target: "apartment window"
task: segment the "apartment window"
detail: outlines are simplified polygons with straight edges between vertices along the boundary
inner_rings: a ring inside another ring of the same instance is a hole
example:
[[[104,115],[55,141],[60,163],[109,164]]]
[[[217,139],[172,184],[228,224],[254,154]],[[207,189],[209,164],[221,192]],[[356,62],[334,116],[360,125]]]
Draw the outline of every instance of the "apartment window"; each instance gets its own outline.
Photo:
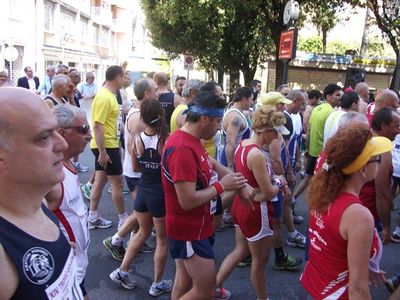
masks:
[[[103,28],[101,36],[101,45],[104,47],[108,48],[109,46],[109,32],[108,30]]]
[[[54,28],[54,4],[47,1],[45,1],[44,4],[44,30],[47,31],[52,32]]]
[[[60,19],[61,27],[64,31],[64,33],[73,34],[74,34],[75,30],[75,14],[71,12],[65,10],[61,10]]]
[[[26,10],[26,2],[22,0],[9,0],[9,17],[12,19],[22,21],[25,16],[24,17],[24,13]]]
[[[94,29],[93,27],[93,43],[97,45],[99,44],[99,26],[97,25],[93,25]]]
[[[86,41],[88,34],[88,19],[82,18],[81,17],[80,22],[81,36],[81,40],[84,41]]]

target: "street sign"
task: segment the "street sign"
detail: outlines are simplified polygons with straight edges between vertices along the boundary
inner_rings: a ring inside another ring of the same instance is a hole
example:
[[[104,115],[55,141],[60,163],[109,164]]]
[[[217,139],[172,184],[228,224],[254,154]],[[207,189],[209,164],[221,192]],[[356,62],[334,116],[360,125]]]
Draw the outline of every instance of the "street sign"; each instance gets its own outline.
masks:
[[[11,62],[13,62],[17,60],[19,56],[19,52],[18,52],[17,48],[13,47],[8,47],[3,50],[3,57],[7,60]]]
[[[297,28],[281,32],[279,48],[279,59],[292,59],[296,57],[297,39]]]
[[[194,66],[194,57],[191,55],[189,55],[185,54],[184,57],[184,69],[187,70],[193,70]]]

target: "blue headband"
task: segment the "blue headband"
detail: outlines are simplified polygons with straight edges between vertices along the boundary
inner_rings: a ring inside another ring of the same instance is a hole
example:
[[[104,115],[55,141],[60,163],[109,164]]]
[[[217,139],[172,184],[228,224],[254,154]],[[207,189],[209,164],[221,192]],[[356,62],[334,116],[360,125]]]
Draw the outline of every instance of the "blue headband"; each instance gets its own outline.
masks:
[[[224,108],[210,108],[194,105],[192,105],[188,107],[188,111],[192,112],[199,115],[204,115],[210,117],[223,117],[224,113]]]

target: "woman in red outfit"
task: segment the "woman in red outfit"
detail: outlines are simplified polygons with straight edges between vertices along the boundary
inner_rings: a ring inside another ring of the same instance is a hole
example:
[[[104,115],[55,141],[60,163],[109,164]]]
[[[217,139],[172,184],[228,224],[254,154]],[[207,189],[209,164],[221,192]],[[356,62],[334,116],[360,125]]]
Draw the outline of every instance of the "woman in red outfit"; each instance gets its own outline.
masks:
[[[235,171],[240,173],[248,180],[248,184],[257,191],[255,198],[250,205],[240,200],[239,196],[235,196],[232,207],[232,213],[233,219],[236,225],[236,244],[235,248],[226,258],[222,264],[217,276],[217,287],[221,287],[224,281],[234,269],[241,260],[249,255],[249,250],[252,257],[251,272],[251,278],[254,289],[258,299],[267,299],[265,284],[265,273],[269,252],[272,242],[272,233],[268,214],[270,214],[268,202],[276,197],[277,193],[287,185],[286,181],[283,176],[274,176],[270,165],[265,161],[265,157],[261,148],[264,145],[269,145],[271,141],[277,138],[279,132],[285,134],[289,131],[282,125],[286,122],[283,112],[279,112],[273,107],[262,107],[254,113],[252,121],[252,128],[254,132],[251,138],[242,141],[237,148],[235,152],[234,159]]]
[[[389,152],[392,148],[392,144],[389,139],[382,137],[372,137],[370,130],[361,128],[342,129],[329,140],[325,148],[326,162],[313,178],[308,193],[308,201],[310,210],[309,225],[309,259],[301,277],[301,284],[314,299],[371,299],[369,288],[370,282],[376,285],[382,283],[385,278],[379,268],[379,262],[382,250],[382,245],[374,228],[374,220],[369,210],[360,203],[359,194],[361,187],[367,182],[373,180],[376,176],[382,153]]]

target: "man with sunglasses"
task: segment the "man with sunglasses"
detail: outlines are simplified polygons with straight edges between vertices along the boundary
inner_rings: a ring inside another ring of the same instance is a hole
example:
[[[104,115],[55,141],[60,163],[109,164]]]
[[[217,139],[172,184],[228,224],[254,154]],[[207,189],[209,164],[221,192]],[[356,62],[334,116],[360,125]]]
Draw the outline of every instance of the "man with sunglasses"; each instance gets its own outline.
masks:
[[[369,182],[364,185],[360,192],[360,200],[371,212],[375,220],[375,226],[378,231],[382,231],[382,241],[385,245],[390,242],[391,234],[391,210],[393,198],[391,192],[391,180],[393,171],[392,162],[392,155],[390,151],[381,155],[381,160],[375,180]],[[372,128],[374,136],[383,136],[393,141],[400,132],[399,128],[400,124],[400,118],[397,112],[387,107],[383,107],[374,113],[372,120]]]
[[[74,249],[77,265],[77,278],[83,295],[88,299],[84,284],[84,280],[88,263],[89,230],[87,223],[88,217],[87,208],[83,201],[77,171],[71,161],[73,157],[83,152],[87,144],[91,140],[90,129],[86,117],[86,113],[81,109],[68,104],[64,104],[55,106],[53,113],[59,126],[58,132],[65,140],[68,144],[68,148],[63,151],[64,157],[62,161],[65,178],[61,183],[56,185],[49,191],[45,197],[47,201],[49,209],[56,215],[60,222],[60,226],[66,238],[70,242]]]

